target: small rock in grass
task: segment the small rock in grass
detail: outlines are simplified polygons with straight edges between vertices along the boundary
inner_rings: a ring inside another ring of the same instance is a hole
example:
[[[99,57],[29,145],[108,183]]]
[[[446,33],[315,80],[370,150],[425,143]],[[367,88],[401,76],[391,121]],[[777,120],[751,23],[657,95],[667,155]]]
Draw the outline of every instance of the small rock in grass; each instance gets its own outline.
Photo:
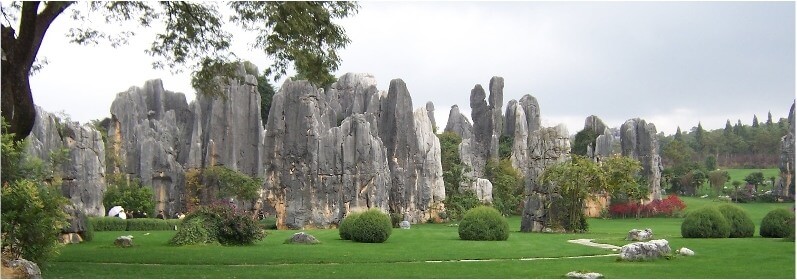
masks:
[[[566,274],[567,279],[568,278],[575,279],[599,279],[604,278],[602,274],[595,272],[586,272],[584,273],[575,271],[571,271]]]
[[[115,238],[114,245],[115,245],[119,247],[129,247],[133,246],[133,237],[132,235],[128,235],[126,236],[121,236],[116,239]]]
[[[406,221],[401,221],[399,225],[401,229],[410,229],[411,227],[411,226],[410,222],[405,220]]]
[[[666,256],[670,254],[671,249],[666,239],[662,239],[645,242],[636,242],[622,246],[620,253],[620,258],[623,260],[648,260]]]
[[[321,243],[315,237],[309,234],[307,234],[303,232],[299,232],[292,235],[292,237],[286,240],[285,243],[288,244],[314,244]]]
[[[687,247],[682,247],[675,252],[678,254],[684,256],[694,256],[695,254],[695,252],[690,249],[686,248]]]

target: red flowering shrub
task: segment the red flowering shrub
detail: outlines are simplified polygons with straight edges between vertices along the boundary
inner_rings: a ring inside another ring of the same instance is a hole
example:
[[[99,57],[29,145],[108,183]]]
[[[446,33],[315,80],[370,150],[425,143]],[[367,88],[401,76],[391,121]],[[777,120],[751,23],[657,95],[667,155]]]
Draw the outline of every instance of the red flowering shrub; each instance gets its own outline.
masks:
[[[612,217],[620,217],[624,218],[629,217],[637,217],[637,213],[641,217],[673,217],[679,215],[686,207],[682,200],[675,195],[669,195],[666,199],[660,200],[655,200],[643,205],[637,202],[619,203],[612,204],[609,208],[609,212]]]

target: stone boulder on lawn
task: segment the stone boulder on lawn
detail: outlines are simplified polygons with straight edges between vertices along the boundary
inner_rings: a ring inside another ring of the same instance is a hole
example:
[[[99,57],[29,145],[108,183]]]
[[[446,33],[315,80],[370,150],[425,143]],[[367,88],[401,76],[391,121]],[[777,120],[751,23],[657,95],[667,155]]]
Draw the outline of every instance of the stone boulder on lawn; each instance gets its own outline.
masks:
[[[635,261],[636,260],[645,260],[654,259],[669,255],[671,250],[667,240],[663,239],[653,240],[645,242],[637,242],[625,245],[620,250],[620,258],[623,260]]]

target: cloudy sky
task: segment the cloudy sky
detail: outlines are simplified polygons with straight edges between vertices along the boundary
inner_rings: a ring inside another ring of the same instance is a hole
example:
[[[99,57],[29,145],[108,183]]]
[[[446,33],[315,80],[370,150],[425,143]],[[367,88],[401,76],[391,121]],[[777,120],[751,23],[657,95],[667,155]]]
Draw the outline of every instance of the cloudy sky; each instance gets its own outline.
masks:
[[[501,76],[505,78],[504,103],[530,93],[539,100],[544,125],[566,124],[571,134],[581,129],[586,116],[597,115],[610,126],[619,126],[627,119],[639,117],[653,123],[666,134],[673,134],[678,125],[685,131],[701,122],[706,129],[722,128],[727,119],[750,124],[755,113],[762,122],[770,110],[776,120],[787,115],[795,96],[795,2],[363,2],[357,16],[340,21],[353,42],[342,52],[342,63],[338,73],[363,72],[374,74],[381,90],[387,90],[390,79],[401,78],[406,82],[416,108],[431,100],[435,104],[438,127],[444,127],[450,107],[456,104],[469,116],[469,92],[477,83],[487,87],[492,76]],[[184,93],[193,99],[188,73],[172,75],[168,70],[151,70],[152,59],[142,52],[152,41],[144,30],[127,46],[115,49],[105,45],[89,47],[70,45],[64,35],[73,21],[64,15],[51,26],[39,55],[50,63],[30,79],[35,103],[49,111],[65,113],[80,122],[107,117],[115,94],[154,78],[163,78],[166,89]],[[260,51],[247,49],[250,35],[238,34],[235,38],[237,55],[254,62],[263,69],[271,63]]]

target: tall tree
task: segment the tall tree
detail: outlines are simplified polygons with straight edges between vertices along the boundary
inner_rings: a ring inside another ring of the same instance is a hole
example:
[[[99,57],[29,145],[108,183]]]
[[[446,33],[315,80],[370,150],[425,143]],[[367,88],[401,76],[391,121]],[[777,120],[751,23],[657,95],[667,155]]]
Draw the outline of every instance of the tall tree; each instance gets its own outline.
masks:
[[[167,67],[176,72],[188,67],[193,73],[192,84],[200,94],[221,95],[220,85],[213,81],[216,76],[235,77],[229,63],[240,60],[229,50],[232,43],[232,36],[222,28],[226,20],[218,10],[217,3],[205,2],[93,2],[78,6],[73,2],[47,2],[31,1],[1,5],[5,20],[2,24],[2,115],[11,124],[5,132],[15,134],[17,140],[25,138],[31,131],[35,115],[34,103],[28,79],[45,35],[52,23],[68,9],[72,9],[72,18],[85,20],[93,16],[101,16],[106,23],[117,23],[126,27],[138,27],[151,28],[154,22],[162,22],[163,29],[159,32],[147,53],[156,58],[153,67],[160,68]],[[265,72],[277,79],[284,75],[291,63],[298,73],[315,84],[323,86],[334,81],[331,72],[337,69],[341,58],[336,53],[350,42],[343,28],[331,21],[355,14],[360,6],[353,2],[226,2],[233,14],[229,19],[247,31],[255,31],[258,35],[253,45],[262,49],[274,62]],[[81,44],[95,44],[102,40],[107,40],[114,46],[126,43],[136,32],[130,31],[108,34],[94,28],[74,27],[68,34],[73,42]]]
[[[756,115],[754,115],[753,118],[752,127],[755,127],[756,128],[760,126],[759,122]]]
[[[771,111],[768,111],[768,114],[766,124],[767,127],[771,127],[773,125],[773,121]]]
[[[703,128],[701,123],[699,122],[697,127],[695,128],[693,133],[694,135],[694,143],[693,148],[698,154],[702,154],[704,149],[704,141],[705,143],[704,134],[705,132]]]
[[[674,140],[683,140],[683,137],[682,132],[680,128],[680,126],[678,126],[676,132],[674,136]]]
[[[266,127],[271,105],[273,95],[276,93],[273,87],[270,83],[268,78],[265,74],[257,77],[258,83],[258,91],[260,95],[261,99],[261,114],[262,124],[264,128]]]
[[[729,119],[726,122],[725,127],[723,133],[726,137],[727,136],[733,133],[733,125],[732,127],[731,123]]]

